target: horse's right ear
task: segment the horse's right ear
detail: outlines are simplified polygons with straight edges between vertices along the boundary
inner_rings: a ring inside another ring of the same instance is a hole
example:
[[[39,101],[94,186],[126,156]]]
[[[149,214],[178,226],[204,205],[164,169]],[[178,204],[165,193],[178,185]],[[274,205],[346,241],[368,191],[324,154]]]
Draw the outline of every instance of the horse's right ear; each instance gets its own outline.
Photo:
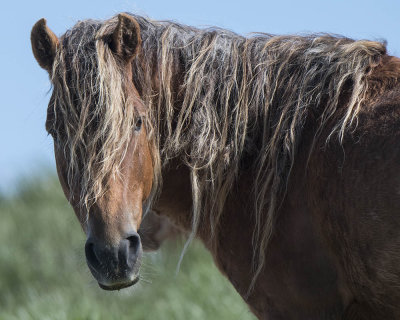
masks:
[[[141,46],[141,42],[140,27],[138,23],[134,18],[127,14],[118,14],[118,22],[116,27],[111,37],[110,47],[112,51],[123,59],[127,62],[129,62],[135,57],[139,50]]]
[[[33,27],[31,33],[31,38],[32,50],[35,57],[40,66],[45,69],[49,72],[52,70],[53,63],[56,55],[57,48],[59,45],[59,41],[56,35],[48,28],[46,24],[46,20],[42,17]]]

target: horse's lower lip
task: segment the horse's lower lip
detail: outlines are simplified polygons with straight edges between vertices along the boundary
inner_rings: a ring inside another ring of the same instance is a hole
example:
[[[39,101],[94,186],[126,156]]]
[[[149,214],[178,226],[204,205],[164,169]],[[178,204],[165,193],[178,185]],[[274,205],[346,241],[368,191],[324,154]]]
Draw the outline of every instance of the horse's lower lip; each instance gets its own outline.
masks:
[[[100,282],[98,283],[101,289],[111,291],[116,290],[120,290],[131,286],[135,284],[139,281],[139,276],[133,280],[125,283],[121,283],[114,285],[109,285],[111,286],[101,284]]]

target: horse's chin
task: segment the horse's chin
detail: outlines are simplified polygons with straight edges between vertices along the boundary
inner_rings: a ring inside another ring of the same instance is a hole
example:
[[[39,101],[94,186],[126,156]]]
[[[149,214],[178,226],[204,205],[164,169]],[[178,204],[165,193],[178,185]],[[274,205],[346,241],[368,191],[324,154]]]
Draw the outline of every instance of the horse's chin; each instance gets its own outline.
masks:
[[[130,281],[123,283],[119,283],[111,285],[105,285],[98,282],[100,288],[104,290],[110,291],[119,290],[135,285],[139,280],[139,276],[136,277],[136,278],[131,281]]]

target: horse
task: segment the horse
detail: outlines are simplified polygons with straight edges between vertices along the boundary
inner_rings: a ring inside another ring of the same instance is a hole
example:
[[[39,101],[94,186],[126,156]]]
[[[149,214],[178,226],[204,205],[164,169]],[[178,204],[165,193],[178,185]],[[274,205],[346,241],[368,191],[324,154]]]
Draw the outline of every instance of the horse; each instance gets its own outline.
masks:
[[[400,319],[400,174],[400,59],[388,54],[384,43],[326,34],[280,36],[260,33],[247,37],[217,27],[201,29],[167,21],[154,21],[134,14],[122,13],[104,21],[85,20],[79,22],[59,38],[47,27],[45,19],[38,20],[31,32],[32,51],[39,65],[48,72],[53,88],[47,111],[46,129],[53,138],[57,171],[61,185],[87,236],[85,251],[88,266],[101,288],[114,291],[138,282],[143,248],[138,230],[148,210],[168,219],[177,228],[189,233],[183,252],[194,238],[200,239],[213,256],[215,263],[259,319]]]

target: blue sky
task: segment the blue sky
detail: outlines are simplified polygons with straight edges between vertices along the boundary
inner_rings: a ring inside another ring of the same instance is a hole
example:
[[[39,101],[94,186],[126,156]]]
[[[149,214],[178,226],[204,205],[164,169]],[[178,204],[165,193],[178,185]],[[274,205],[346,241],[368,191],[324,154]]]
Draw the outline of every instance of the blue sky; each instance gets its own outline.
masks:
[[[119,12],[126,11],[148,16],[154,19],[167,19],[201,27],[214,25],[230,29],[242,34],[258,31],[279,34],[317,32],[327,32],[341,34],[358,39],[387,39],[390,54],[400,56],[400,1],[345,0],[327,1],[322,0],[280,1],[263,1],[205,0],[199,1],[147,0],[135,1],[131,0],[117,1],[106,0],[86,1],[70,0],[58,1],[8,1],[2,5],[0,24],[3,39],[0,48],[0,91],[2,99],[0,106],[0,191],[12,190],[19,177],[28,177],[39,173],[41,169],[48,167],[54,170],[54,164],[51,138],[47,136],[44,126],[50,87],[47,73],[38,66],[31,53],[30,40],[30,29],[39,18],[46,17],[49,27],[59,36],[78,20],[90,18],[101,19],[107,18]]]

